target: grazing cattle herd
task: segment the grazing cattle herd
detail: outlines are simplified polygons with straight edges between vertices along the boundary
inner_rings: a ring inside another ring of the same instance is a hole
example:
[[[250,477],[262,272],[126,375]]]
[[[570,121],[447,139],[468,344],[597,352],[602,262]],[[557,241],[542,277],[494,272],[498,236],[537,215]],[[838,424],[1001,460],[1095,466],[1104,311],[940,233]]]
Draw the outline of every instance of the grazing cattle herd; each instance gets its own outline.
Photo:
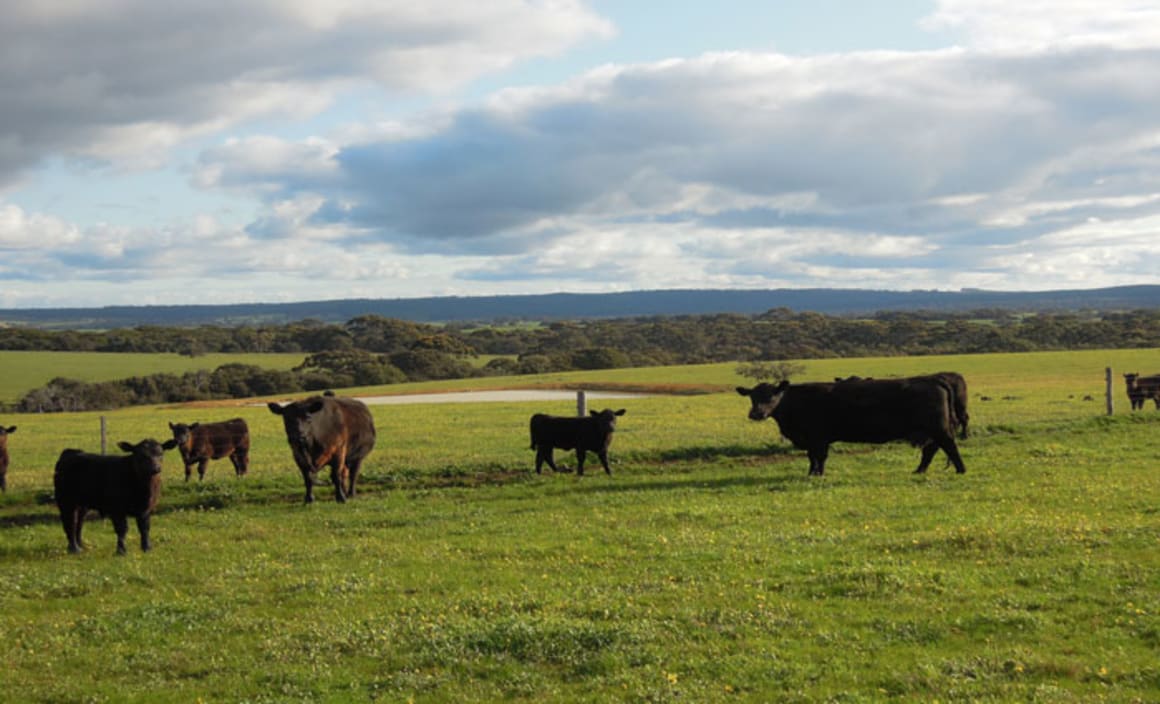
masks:
[[[737,393],[750,399],[749,419],[758,421],[774,418],[782,435],[797,448],[807,451],[810,475],[822,475],[832,442],[882,443],[902,440],[922,449],[916,473],[925,472],[940,449],[959,474],[966,471],[954,437],[968,437],[967,383],[956,371],[900,378],[877,379],[852,376],[830,382],[759,384],[752,388],[736,387]],[[124,554],[129,517],[135,518],[143,551],[150,550],[150,520],[159,498],[163,452],[177,447],[182,458],[187,482],[195,464],[202,482],[209,461],[229,457],[239,478],[248,472],[250,444],[249,428],[242,418],[210,423],[168,423],[174,438],[161,442],[151,439],[117,445],[126,455],[100,455],[69,448],[60,453],[53,476],[54,497],[71,553],[83,549],[82,530],[87,512],[94,511],[111,519],[117,538],[117,554]],[[305,503],[312,503],[319,470],[328,466],[337,503],[355,496],[359,471],[377,441],[373,418],[365,403],[329,392],[284,404],[267,403],[270,412],[282,418],[286,439],[305,486]],[[555,464],[553,450],[576,450],[577,475],[583,475],[587,452],[595,453],[607,475],[611,475],[608,453],[617,421],[627,410],[603,409],[578,418],[536,413],[529,420],[531,447],[535,452],[535,472],[540,475],[544,462],[556,472],[567,470]],[[1160,410],[1160,375],[1142,377],[1135,373],[1123,375],[1133,411],[1150,398]],[[0,489],[5,489],[9,463],[8,438],[17,428],[0,426]]]

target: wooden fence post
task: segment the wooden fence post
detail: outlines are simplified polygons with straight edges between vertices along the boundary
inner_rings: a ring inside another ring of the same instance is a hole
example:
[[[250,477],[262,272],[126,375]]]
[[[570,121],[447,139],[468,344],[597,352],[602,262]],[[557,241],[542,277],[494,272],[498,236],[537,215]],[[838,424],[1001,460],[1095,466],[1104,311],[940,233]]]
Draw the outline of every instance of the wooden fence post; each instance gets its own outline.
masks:
[[[577,416],[583,417],[587,415],[586,392],[582,390],[577,392]]]
[[[107,426],[106,417],[102,415],[100,418],[100,441],[101,453],[102,455],[107,454]]]
[[[1106,367],[1106,411],[1109,416],[1114,414],[1113,389],[1113,371],[1111,367]]]

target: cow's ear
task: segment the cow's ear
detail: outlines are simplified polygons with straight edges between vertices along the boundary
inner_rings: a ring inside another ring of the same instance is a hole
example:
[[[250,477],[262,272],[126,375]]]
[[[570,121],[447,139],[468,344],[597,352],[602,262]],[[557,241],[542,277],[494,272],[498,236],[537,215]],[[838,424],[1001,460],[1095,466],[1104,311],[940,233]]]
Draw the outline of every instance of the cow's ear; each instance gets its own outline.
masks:
[[[316,400],[305,407],[304,410],[307,414],[313,414],[318,412],[322,410],[324,406],[324,402],[321,400]]]
[[[746,396],[750,396],[753,390],[738,386],[736,390],[739,395]]]
[[[788,380],[784,380],[777,386],[776,391],[779,393],[783,392],[790,386],[790,382]]]
[[[190,430],[193,430],[200,426],[200,422],[196,422],[192,424],[189,427]]]
[[[283,407],[275,402],[268,402],[267,406],[271,412],[277,415],[283,415]]]
[[[13,433],[17,430],[17,426],[12,426],[10,427],[5,429],[5,432],[11,434],[9,433]]]
[[[171,450],[177,447],[177,443],[175,439],[170,439],[161,444],[163,449],[164,450]]]
[[[131,452],[135,449],[134,445],[128,442],[124,441],[120,441],[117,445],[120,449],[126,452]]]
[[[625,415],[626,411],[627,410],[622,408],[614,412],[615,417],[616,416],[621,416]]]
[[[176,429],[176,427],[174,423],[170,422],[168,422],[168,425],[171,431]]]

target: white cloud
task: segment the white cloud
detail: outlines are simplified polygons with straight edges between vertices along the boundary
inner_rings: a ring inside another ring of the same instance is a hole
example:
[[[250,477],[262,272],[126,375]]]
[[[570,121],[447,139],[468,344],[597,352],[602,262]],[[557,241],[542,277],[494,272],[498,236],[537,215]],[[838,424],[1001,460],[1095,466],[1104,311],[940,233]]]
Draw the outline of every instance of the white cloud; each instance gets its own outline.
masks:
[[[640,64],[603,65],[555,84],[507,88],[465,106],[452,91],[478,76],[614,31],[580,2],[523,0],[471,3],[362,0],[167,4],[134,0],[16,3],[0,25],[0,92],[6,99],[0,131],[0,186],[13,183],[47,155],[154,168],[193,138],[219,137],[189,168],[196,187],[258,202],[262,214],[244,227],[220,213],[162,225],[69,223],[46,207],[0,203],[4,296],[35,295],[11,278],[61,276],[118,285],[133,303],[150,280],[157,291],[183,291],[162,281],[213,278],[214,287],[190,289],[223,300],[723,286],[872,286],[880,288],[1038,288],[1156,281],[1154,230],[1160,219],[1160,49],[1160,10],[1139,2],[942,0],[926,25],[963,36],[963,47],[921,52],[881,51],[800,56],[728,51]],[[316,136],[292,138],[274,132],[284,122],[318,114],[342,101],[375,114],[314,123]],[[405,115],[381,102],[410,91],[440,94],[448,100]]]
[[[49,215],[27,213],[18,206],[0,203],[0,251],[11,250],[28,250],[72,245],[81,238],[78,228]]]
[[[156,166],[160,154],[175,144],[261,115],[300,116],[319,112],[345,89],[371,81],[388,91],[445,92],[474,78],[526,58],[556,53],[584,38],[608,36],[612,27],[579,3],[567,1],[500,0],[467,4],[447,0],[407,1],[353,0],[338,2],[311,0],[171,3],[148,0],[88,0],[84,2],[5,2],[0,9],[0,95],[4,96],[4,119],[0,126],[0,186],[14,183],[22,173],[49,155],[64,154]]]
[[[963,33],[972,47],[985,50],[1020,51],[1083,46],[1102,46],[1122,49],[1153,48],[1160,45],[1160,8],[1155,3],[1137,0],[967,0],[937,0],[937,10],[923,22],[930,29],[959,31]]]

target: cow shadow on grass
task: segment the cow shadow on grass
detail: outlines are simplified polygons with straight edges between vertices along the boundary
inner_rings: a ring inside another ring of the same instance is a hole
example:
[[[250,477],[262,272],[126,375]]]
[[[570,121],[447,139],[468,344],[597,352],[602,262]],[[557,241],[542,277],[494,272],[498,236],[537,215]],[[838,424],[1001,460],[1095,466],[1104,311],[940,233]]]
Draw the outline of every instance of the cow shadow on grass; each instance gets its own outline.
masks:
[[[609,482],[598,484],[594,482],[576,488],[575,491],[582,493],[603,493],[614,494],[695,489],[712,491],[742,488],[750,488],[776,492],[789,491],[790,487],[802,484],[805,478],[797,474],[783,474],[764,477],[748,476],[726,476],[708,479],[702,477],[676,478],[655,477],[630,484]]]
[[[806,479],[801,472],[791,471],[788,463],[796,460],[801,453],[786,445],[749,446],[742,445],[678,447],[645,457],[626,456],[626,462],[659,465],[659,470],[638,476],[641,481],[630,484],[610,483],[590,483],[578,489],[587,492],[626,492],[679,490],[692,488],[704,490],[724,490],[732,488],[754,488],[772,491],[785,491]],[[666,465],[715,463],[728,460],[721,468],[723,475],[706,479],[701,473],[697,476],[677,477],[664,475]],[[753,467],[785,468],[785,470],[762,475],[738,473],[741,467]],[[602,476],[603,472],[592,472],[593,477]]]
[[[801,453],[787,445],[777,445],[773,444],[761,446],[741,445],[733,445],[693,446],[670,449],[659,452],[659,460],[664,463],[678,462],[707,461],[712,461],[724,459],[737,459],[741,458],[762,461],[774,457],[795,455]]]

